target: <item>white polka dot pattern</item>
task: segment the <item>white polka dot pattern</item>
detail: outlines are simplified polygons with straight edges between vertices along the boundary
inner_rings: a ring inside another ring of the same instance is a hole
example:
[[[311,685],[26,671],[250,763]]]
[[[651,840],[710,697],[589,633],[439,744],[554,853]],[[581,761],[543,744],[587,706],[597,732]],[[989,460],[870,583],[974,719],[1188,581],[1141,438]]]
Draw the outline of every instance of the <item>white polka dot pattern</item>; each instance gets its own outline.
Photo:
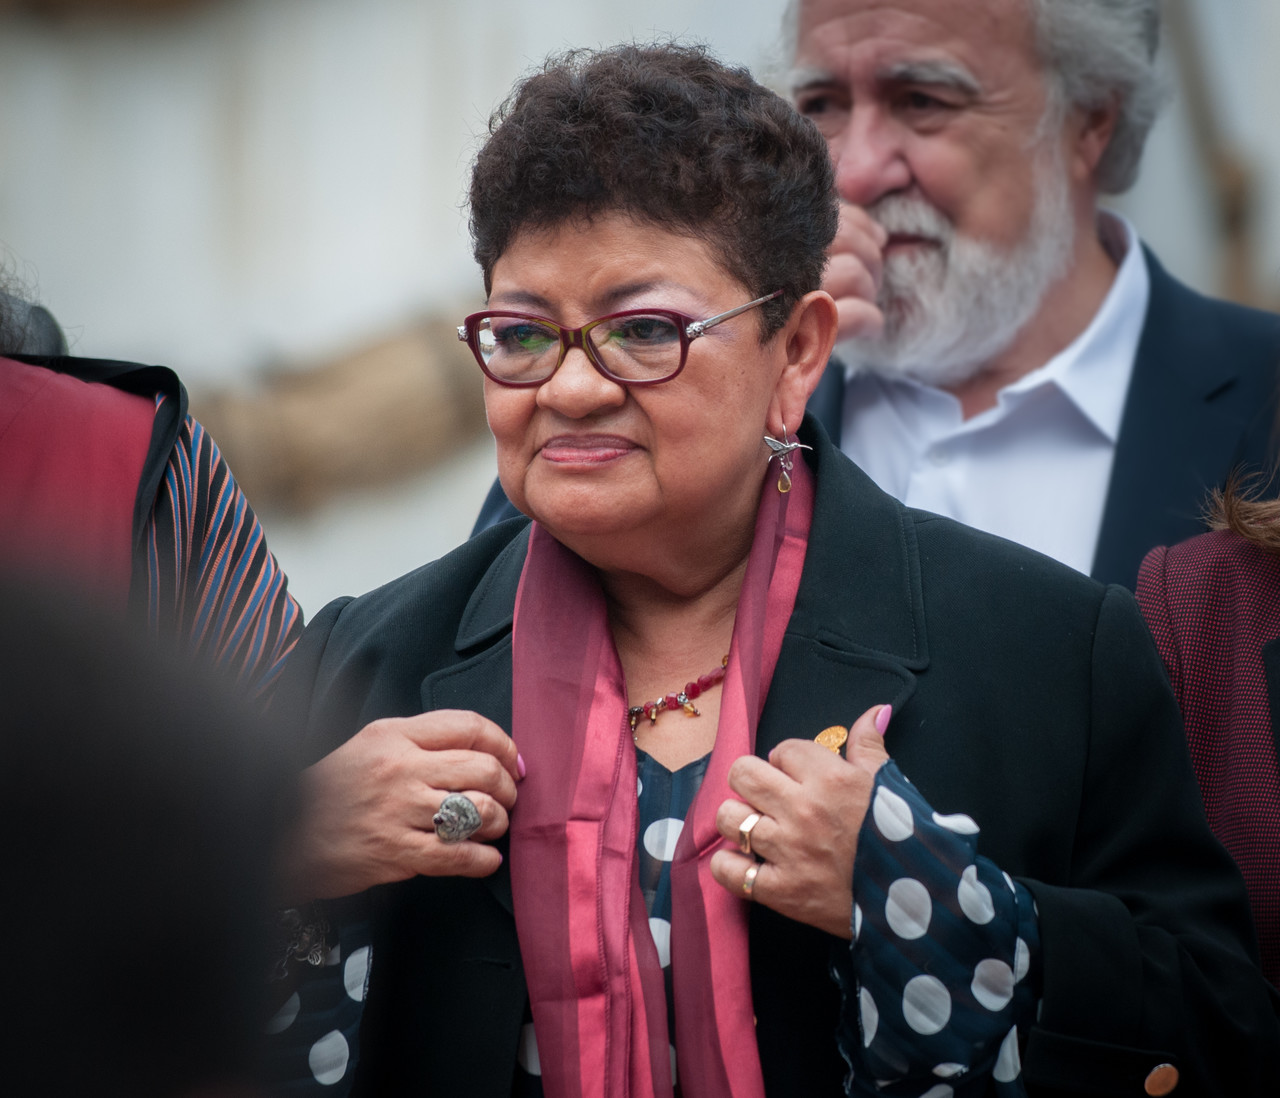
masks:
[[[933,1035],[945,1027],[950,1018],[952,1006],[950,993],[938,978],[928,975],[919,975],[908,981],[903,993],[903,1016],[909,1026],[920,1035]]]
[[[1030,967],[1030,954],[1028,946],[1022,938],[1018,938],[1015,947],[1015,955],[1014,976],[1015,982],[1021,982],[1026,976]]]
[[[1017,1022],[1030,1023],[1039,979],[1038,935],[1028,889],[978,853],[978,825],[969,815],[939,815],[890,761],[881,767],[861,831],[853,879],[851,981],[838,963],[834,972],[850,1006],[839,1033],[841,1051],[869,1094],[873,1084],[902,1098],[955,1098],[956,1094],[991,1090],[992,1098],[1024,1098],[1017,1047]],[[999,1057],[1003,1081],[991,1075]]]
[[[911,837],[914,832],[911,810],[906,800],[886,787],[882,786],[876,790],[872,806],[873,819],[878,830],[888,841],[899,842]]]
[[[993,1073],[993,1077],[999,1082],[1010,1082],[1017,1078],[1021,1069],[1016,1026],[1010,1029],[1001,1045]]]
[[[684,820],[669,817],[654,822],[645,830],[643,841],[646,850],[650,856],[660,861],[671,861],[684,825]]]
[[[863,988],[859,994],[859,1005],[863,1043],[865,1047],[869,1047],[875,1037],[878,1027],[879,1013],[873,997],[867,989]]]
[[[346,993],[352,999],[358,1002],[363,1001],[365,993],[369,966],[370,947],[366,946],[358,949],[351,954],[344,967],[343,977]]]
[[[1014,988],[1014,977],[1012,969],[1003,961],[988,958],[982,961],[976,966],[971,986],[971,990],[976,1000],[985,1008],[993,1012],[1003,1010],[1013,998]]]
[[[350,1053],[346,1039],[339,1031],[333,1030],[315,1042],[308,1053],[308,1064],[316,1082],[325,1086],[331,1086],[341,1081],[345,1075]]]
[[[965,916],[972,922],[979,925],[985,925],[994,917],[995,911],[990,891],[979,879],[976,865],[971,865],[963,871],[958,891],[958,902]]]
[[[975,821],[969,816],[963,813],[947,815],[940,814],[935,811],[931,814],[933,821],[940,826],[958,834],[967,835],[977,835],[980,830]]]
[[[649,919],[649,926],[657,951],[660,967],[667,968],[670,964],[670,951],[671,925],[668,920],[654,917]]]
[[[522,1026],[517,1052],[517,1060],[519,1065],[527,1074],[540,1076],[540,1061],[533,1023],[528,1023]]]
[[[932,915],[932,903],[927,889],[918,881],[908,878],[896,880],[889,888],[885,909],[885,918],[893,932],[903,939],[912,940],[919,938],[927,933]]]

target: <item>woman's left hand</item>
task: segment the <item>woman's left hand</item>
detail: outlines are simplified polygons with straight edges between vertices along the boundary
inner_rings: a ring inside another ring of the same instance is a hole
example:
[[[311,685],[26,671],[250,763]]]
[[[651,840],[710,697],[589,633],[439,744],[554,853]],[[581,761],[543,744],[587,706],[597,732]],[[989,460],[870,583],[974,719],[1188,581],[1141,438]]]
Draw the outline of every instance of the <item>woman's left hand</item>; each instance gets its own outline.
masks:
[[[859,835],[879,768],[888,758],[876,720],[885,706],[874,706],[861,716],[850,731],[845,758],[810,740],[786,740],[773,749],[767,762],[752,755],[736,759],[729,772],[729,786],[741,800],[726,800],[717,812],[717,829],[736,849],[719,849],[710,860],[714,879],[735,895],[745,895],[744,884],[753,864],[757,866],[749,897],[786,916],[850,941],[852,937],[852,879]],[[752,812],[761,817],[750,831],[750,850],[763,861],[738,851],[739,829]]]

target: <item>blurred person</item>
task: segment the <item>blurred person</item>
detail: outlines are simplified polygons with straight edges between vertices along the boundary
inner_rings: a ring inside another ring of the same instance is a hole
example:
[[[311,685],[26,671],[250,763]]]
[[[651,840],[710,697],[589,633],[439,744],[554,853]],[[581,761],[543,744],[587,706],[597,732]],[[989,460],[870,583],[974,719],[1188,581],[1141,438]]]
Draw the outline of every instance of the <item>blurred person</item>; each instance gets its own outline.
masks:
[[[1155,63],[1160,17],[1156,0],[792,0],[784,25],[795,106],[818,125],[830,149],[843,206],[824,282],[841,310],[836,356],[809,406],[839,446],[894,498],[1036,548],[1100,580],[1132,586],[1146,550],[1196,534],[1201,500],[1236,467],[1262,468],[1273,454],[1271,377],[1280,355],[1280,319],[1203,297],[1169,277],[1124,218],[1099,208],[1099,198],[1131,187],[1161,98]],[[515,514],[496,483],[482,509],[477,530]]]
[[[1258,970],[1244,887],[1201,812],[1173,698],[1132,596],[1011,543],[893,501],[833,447],[812,416],[790,435],[828,361],[839,311],[819,282],[838,219],[831,164],[820,134],[776,96],[697,49],[669,45],[568,53],[523,82],[494,117],[471,179],[471,228],[488,302],[458,328],[481,370],[504,490],[533,521],[511,520],[364,598],[337,600],[315,617],[290,659],[277,701],[306,720],[308,822],[288,863],[314,896],[365,893],[374,933],[362,1028],[343,1037],[344,1075],[326,1081],[363,1094],[574,1095],[882,1095],[1264,1093],[1280,1072],[1277,997]]]
[[[67,355],[68,349],[65,334],[52,314],[42,306],[36,305],[10,292],[0,289],[0,347],[11,353],[50,356]]]
[[[281,741],[171,653],[161,653],[113,615],[60,591],[55,594],[0,578],[0,695],[3,699],[0,822],[6,849],[0,921],[8,1006],[0,1032],[0,1091],[25,1098],[248,1098],[253,1094],[269,962],[267,931],[277,840],[291,819],[294,770],[281,750]]]
[[[167,368],[68,356],[62,331],[49,313],[14,294],[0,293],[0,566],[80,592],[146,622],[152,631],[198,659],[223,670],[252,693],[265,694],[276,681],[284,658],[302,628],[302,613],[287,590],[287,578],[269,551],[260,524],[227,467],[215,442],[187,412],[187,393],[175,374]]]
[[[1263,972],[1280,988],[1280,500],[1259,498],[1235,482],[1215,498],[1210,531],[1173,547],[1152,549],[1140,570],[1136,596],[1158,646],[1184,717],[1191,756],[1210,825],[1242,869],[1259,935]]]

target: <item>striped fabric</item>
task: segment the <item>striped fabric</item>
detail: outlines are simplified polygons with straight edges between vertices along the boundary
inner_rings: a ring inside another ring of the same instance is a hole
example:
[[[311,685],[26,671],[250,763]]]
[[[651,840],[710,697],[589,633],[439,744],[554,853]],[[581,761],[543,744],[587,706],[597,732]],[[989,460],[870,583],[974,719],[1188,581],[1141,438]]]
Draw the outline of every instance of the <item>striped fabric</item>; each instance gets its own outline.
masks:
[[[287,579],[268,549],[260,523],[224,461],[216,444],[198,421],[186,416],[167,464],[145,533],[147,621],[153,632],[169,638],[203,662],[230,672],[239,686],[260,697],[271,689],[302,629],[302,612],[287,590]],[[157,413],[169,397],[162,393],[156,396]]]

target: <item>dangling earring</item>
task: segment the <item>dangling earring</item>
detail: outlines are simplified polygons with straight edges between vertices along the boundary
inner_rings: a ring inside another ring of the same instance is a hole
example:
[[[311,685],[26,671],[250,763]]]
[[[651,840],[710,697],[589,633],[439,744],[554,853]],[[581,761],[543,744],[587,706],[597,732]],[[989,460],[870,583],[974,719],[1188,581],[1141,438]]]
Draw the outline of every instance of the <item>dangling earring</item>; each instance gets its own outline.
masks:
[[[810,446],[796,442],[787,441],[788,433],[783,420],[782,441],[766,435],[764,441],[770,449],[769,461],[775,456],[779,458],[780,473],[777,483],[777,489],[779,493],[784,494],[790,491],[792,484],[789,473],[792,467],[791,453],[797,449],[812,450]]]

